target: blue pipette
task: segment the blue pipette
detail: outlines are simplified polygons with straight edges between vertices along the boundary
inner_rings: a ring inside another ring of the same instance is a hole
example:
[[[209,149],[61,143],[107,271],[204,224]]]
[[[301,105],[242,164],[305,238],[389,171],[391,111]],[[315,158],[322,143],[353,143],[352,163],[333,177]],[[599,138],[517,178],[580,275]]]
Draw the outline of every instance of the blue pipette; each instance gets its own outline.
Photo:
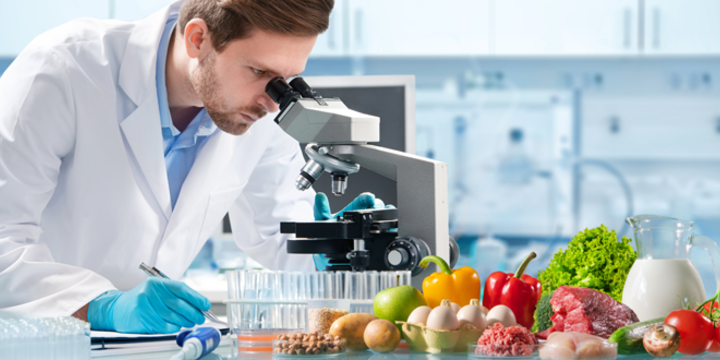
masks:
[[[176,343],[183,348],[181,351],[173,356],[170,360],[196,360],[212,352],[219,345],[221,338],[221,334],[218,329],[211,327],[201,327],[190,330],[186,330],[179,333],[176,338]]]

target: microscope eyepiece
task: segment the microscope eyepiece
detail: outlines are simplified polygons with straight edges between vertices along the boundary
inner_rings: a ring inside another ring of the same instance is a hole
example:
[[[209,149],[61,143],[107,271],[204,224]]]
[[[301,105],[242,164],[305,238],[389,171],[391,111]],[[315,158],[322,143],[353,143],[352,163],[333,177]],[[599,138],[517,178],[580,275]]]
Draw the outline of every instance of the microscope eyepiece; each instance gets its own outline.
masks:
[[[271,79],[266,86],[265,91],[275,102],[279,104],[281,109],[283,109],[294,99],[301,98],[301,95],[296,92],[282,77],[276,77]]]
[[[300,93],[303,97],[308,98],[316,98],[320,97],[304,80],[304,79],[300,77],[296,77],[296,78],[292,80],[289,84],[296,92]]]

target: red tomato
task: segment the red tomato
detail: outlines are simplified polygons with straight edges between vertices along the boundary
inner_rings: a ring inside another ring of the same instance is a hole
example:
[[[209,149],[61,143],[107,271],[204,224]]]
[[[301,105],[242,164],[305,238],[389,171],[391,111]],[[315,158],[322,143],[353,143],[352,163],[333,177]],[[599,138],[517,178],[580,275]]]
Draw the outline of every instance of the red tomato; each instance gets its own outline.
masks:
[[[678,329],[681,339],[681,343],[678,352],[688,355],[698,355],[703,353],[710,348],[716,336],[716,332],[711,321],[706,317],[700,313],[690,310],[675,310],[668,315],[665,320],[666,324],[672,325]]]
[[[710,352],[720,352],[720,342],[718,342],[718,334],[720,334],[716,330],[716,337],[712,342],[711,346],[709,347],[707,351]],[[720,329],[720,327],[718,328],[715,330]]]
[[[711,346],[710,347],[707,351],[712,352],[720,352],[720,327],[715,328],[716,333],[715,338],[712,342]],[[706,311],[710,314],[711,308],[711,303],[707,303],[703,306]],[[716,312],[720,311],[718,308],[720,307],[718,301],[714,301],[714,303],[713,307],[715,308],[715,312]]]
[[[715,337],[710,348],[706,351],[713,352],[720,352],[720,327],[716,327],[715,330]]]

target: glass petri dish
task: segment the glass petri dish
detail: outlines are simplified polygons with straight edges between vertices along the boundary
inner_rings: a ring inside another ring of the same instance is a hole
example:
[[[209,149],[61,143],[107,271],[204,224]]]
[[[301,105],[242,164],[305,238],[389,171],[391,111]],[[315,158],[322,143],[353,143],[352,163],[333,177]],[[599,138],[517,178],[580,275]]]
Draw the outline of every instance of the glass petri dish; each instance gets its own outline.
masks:
[[[344,357],[346,349],[345,344],[345,339],[340,339],[342,345],[339,350],[338,347],[329,347],[323,346],[319,347],[319,353],[306,353],[305,350],[315,348],[315,346],[304,343],[301,346],[303,350],[301,353],[289,353],[289,350],[293,350],[297,347],[291,347],[292,343],[286,340],[273,340],[272,346],[273,348],[273,357],[298,358],[323,358]]]
[[[242,329],[238,330],[235,330],[231,336],[233,337],[235,347],[239,353],[273,353],[273,340],[275,340],[281,335],[301,334],[304,333],[304,329]]]

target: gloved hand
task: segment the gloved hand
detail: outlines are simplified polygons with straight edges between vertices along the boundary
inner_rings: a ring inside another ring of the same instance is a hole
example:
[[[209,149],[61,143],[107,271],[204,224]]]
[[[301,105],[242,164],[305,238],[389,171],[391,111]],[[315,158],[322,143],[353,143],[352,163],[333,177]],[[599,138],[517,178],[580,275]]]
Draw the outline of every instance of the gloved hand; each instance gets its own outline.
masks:
[[[361,194],[357,197],[349,204],[339,212],[332,214],[330,208],[328,199],[325,194],[320,192],[316,194],[314,206],[314,214],[315,220],[324,220],[335,219],[343,214],[344,211],[349,211],[367,209],[373,208],[377,209],[388,208],[394,208],[394,205],[385,205],[381,199],[376,198],[374,194],[367,192]],[[329,263],[328,259],[321,254],[314,254],[313,259],[317,270],[325,270]]]
[[[182,282],[163,278],[149,278],[133,289],[125,292],[114,290],[107,291],[90,302],[88,310],[88,319],[93,330],[106,330],[124,333],[173,333],[179,331],[181,327],[192,327],[205,321],[204,316],[200,310],[209,310],[211,305],[208,299]]]
[[[331,213],[328,198],[324,193],[321,192],[316,194],[314,206],[314,214],[315,220],[323,220],[334,219],[342,215],[344,211],[349,211],[367,209],[372,209],[370,208],[379,209],[386,208],[386,206],[382,200],[378,198],[376,198],[374,194],[368,192],[360,194],[353,201],[340,211],[334,214]],[[392,205],[388,205],[387,207],[393,207]]]

